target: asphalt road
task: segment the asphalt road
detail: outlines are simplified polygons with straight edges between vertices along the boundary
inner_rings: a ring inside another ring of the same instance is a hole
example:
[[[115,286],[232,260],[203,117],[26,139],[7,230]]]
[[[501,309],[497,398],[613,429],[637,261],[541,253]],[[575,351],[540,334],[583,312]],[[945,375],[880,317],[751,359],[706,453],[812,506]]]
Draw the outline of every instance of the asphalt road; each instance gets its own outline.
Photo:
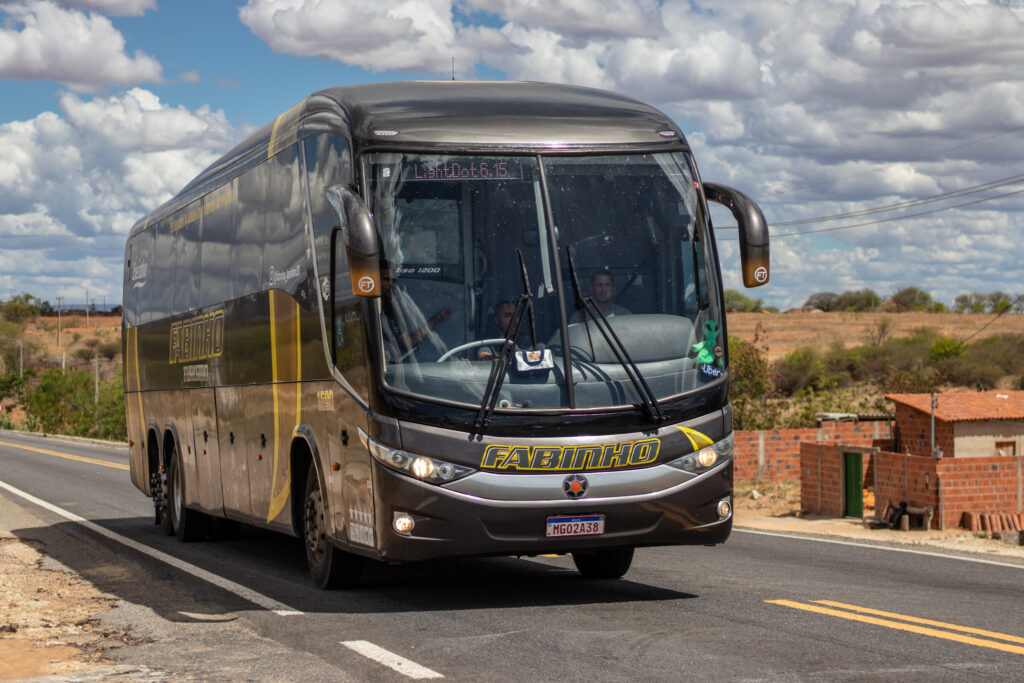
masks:
[[[467,559],[398,566],[369,565],[359,590],[326,592],[310,587],[300,541],[245,526],[236,540],[181,544],[153,524],[151,501],[129,483],[126,448],[0,432],[0,496],[19,507],[17,536],[44,541],[45,552],[121,600],[120,607],[103,618],[130,625],[143,643],[118,651],[122,660],[178,677],[311,680],[406,680],[439,676],[455,680],[928,680],[1020,680],[1024,666],[1024,566],[927,555],[736,530],[724,546],[641,549],[624,580],[587,582],[577,575],[569,558]]]

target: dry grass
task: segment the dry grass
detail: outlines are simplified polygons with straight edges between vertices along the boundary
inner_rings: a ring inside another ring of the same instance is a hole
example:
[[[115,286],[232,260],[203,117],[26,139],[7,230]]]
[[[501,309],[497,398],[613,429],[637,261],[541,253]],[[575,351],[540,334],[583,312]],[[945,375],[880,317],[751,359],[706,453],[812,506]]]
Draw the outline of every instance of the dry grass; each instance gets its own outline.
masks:
[[[824,351],[836,343],[848,348],[869,344],[876,340],[880,328],[886,328],[887,339],[910,336],[917,328],[932,328],[941,335],[962,340],[976,333],[971,342],[991,336],[1007,333],[1024,334],[1024,315],[1010,314],[997,318],[992,314],[928,313],[730,313],[727,318],[728,332],[749,341],[756,341],[769,360],[776,360],[801,347],[807,346]]]

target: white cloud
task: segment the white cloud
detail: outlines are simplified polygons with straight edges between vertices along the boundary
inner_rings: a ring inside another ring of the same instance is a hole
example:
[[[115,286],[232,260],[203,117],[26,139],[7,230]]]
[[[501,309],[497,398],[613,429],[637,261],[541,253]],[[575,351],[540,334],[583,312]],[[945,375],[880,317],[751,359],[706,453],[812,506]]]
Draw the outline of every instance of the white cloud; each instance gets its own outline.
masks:
[[[452,56],[458,64],[475,63],[478,54],[458,39],[458,28],[453,24],[451,3],[445,0],[354,0],[346,3],[343,11],[335,4],[311,0],[251,0],[239,10],[240,20],[277,52],[330,59],[376,71],[393,70],[421,70],[438,73],[450,71]],[[476,33],[492,33],[478,28]]]
[[[156,0],[57,0],[58,4],[65,7],[95,11],[113,15],[130,16],[141,16],[148,10],[155,10],[157,6]]]
[[[135,221],[165,201],[247,132],[229,126],[223,113],[204,106],[194,110],[167,106],[148,90],[135,89],[110,97],[86,100],[67,92],[58,97],[59,112],[44,112],[31,119],[0,124],[0,147],[6,151],[0,159],[0,240],[3,244],[0,286],[6,281],[17,291],[25,290],[49,298],[68,290],[83,290],[85,286],[116,301],[120,299],[120,277],[125,237]],[[38,269],[36,264],[46,263],[45,272]]]
[[[157,60],[140,50],[129,56],[125,51],[125,39],[106,17],[93,13],[64,9],[47,0],[1,4],[0,11],[8,16],[0,33],[0,78],[23,80],[55,80],[79,91],[100,92],[112,85],[129,85],[161,81],[161,67]]]
[[[663,30],[658,4],[655,0],[465,0],[462,4],[473,10],[482,11],[497,15],[507,22],[528,26],[540,26],[569,37],[579,36],[587,38],[614,36],[655,36]]]

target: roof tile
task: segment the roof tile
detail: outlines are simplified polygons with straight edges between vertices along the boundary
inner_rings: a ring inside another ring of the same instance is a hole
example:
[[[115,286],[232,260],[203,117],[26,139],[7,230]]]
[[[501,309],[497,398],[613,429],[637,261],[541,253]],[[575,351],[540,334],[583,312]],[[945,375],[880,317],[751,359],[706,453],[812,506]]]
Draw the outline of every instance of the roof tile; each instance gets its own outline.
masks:
[[[952,392],[936,394],[937,404],[935,412],[935,418],[947,422],[987,420],[1011,420],[1024,419],[1024,391],[989,391],[987,392]],[[887,394],[884,398],[930,414],[930,394]]]

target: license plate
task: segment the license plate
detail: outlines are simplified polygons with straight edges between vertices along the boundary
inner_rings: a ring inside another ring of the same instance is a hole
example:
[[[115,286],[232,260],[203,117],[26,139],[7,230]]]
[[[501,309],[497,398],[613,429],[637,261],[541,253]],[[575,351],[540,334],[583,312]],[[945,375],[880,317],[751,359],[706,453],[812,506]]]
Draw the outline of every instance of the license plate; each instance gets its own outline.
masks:
[[[601,515],[567,516],[551,517],[547,518],[546,537],[567,537],[597,535],[604,534],[605,516]]]

